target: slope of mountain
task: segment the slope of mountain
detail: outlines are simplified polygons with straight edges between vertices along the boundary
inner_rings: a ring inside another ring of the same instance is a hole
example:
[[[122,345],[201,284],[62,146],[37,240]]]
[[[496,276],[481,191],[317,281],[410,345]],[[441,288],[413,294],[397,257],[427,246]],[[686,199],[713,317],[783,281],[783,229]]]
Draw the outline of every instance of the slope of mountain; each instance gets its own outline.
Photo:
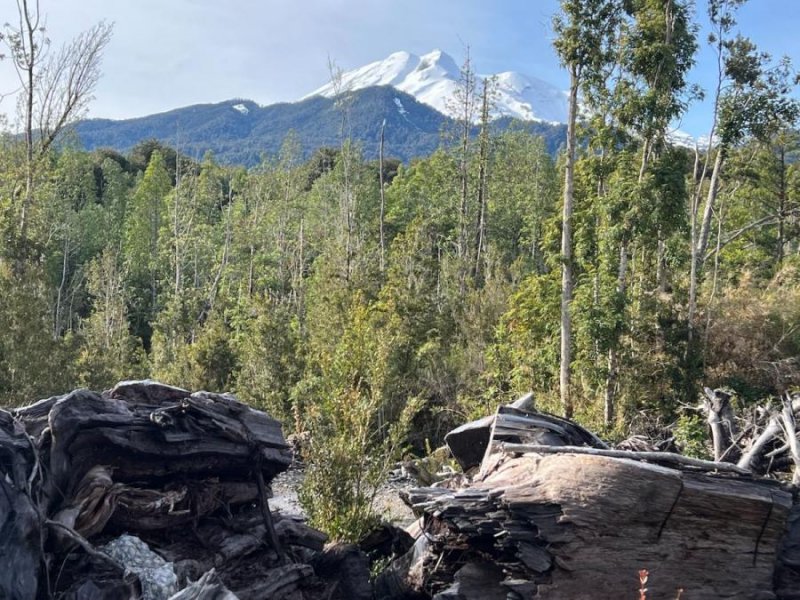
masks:
[[[435,50],[427,54],[419,56],[406,52],[397,52],[384,59],[350,71],[343,72],[336,83],[330,82],[307,95],[304,99],[315,96],[334,97],[337,92],[358,90],[374,86],[388,85],[414,96],[418,101],[428,105],[449,116],[455,116],[452,101],[460,76],[460,68],[451,56],[440,50]],[[555,86],[534,77],[509,71],[495,74],[497,85],[494,112],[495,117],[506,116],[522,120],[564,122],[567,114],[567,95]],[[477,75],[478,86],[488,76]]]
[[[276,154],[289,131],[295,131],[305,157],[321,146],[339,146],[343,113],[330,98],[316,97],[295,103],[282,103],[262,107],[251,101],[238,99],[215,104],[189,106],[159,114],[119,121],[95,119],[82,121],[76,125],[77,136],[85,148],[111,147],[125,152],[144,139],[155,138],[191,156],[199,157],[210,150],[221,163],[251,166],[257,164],[263,154]],[[439,145],[439,133],[447,120],[443,115],[415,101],[412,97],[387,87],[376,87],[353,94],[348,107],[349,127],[355,140],[361,142],[367,155],[374,155],[382,120],[386,119],[386,152],[404,160],[431,153]]]
[[[295,103],[276,104],[262,107],[252,101],[238,99],[214,104],[196,105],[144,117],[119,121],[100,119],[80,121],[75,127],[79,141],[88,150],[107,146],[124,153],[143,140],[154,138],[177,149],[184,154],[198,158],[210,150],[220,163],[252,166],[258,163],[263,155],[277,154],[288,133],[294,130],[305,158],[322,146],[338,146],[341,138],[342,106],[337,106],[333,99],[317,95]],[[348,94],[346,103],[351,139],[360,143],[367,158],[376,158],[379,133],[382,122],[386,119],[386,154],[405,161],[432,153],[440,144],[442,132],[454,126],[452,120],[431,107],[418,101],[412,96],[387,86],[361,89]],[[554,151],[564,138],[563,127],[541,123],[525,123],[517,125],[546,136],[550,150]],[[509,126],[509,118],[498,121],[502,128]]]

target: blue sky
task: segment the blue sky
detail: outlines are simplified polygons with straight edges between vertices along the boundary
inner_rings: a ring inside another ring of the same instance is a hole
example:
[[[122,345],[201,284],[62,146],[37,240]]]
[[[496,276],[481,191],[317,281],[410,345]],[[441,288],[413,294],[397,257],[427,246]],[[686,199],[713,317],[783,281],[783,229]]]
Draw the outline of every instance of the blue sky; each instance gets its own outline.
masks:
[[[399,49],[421,54],[440,47],[460,61],[467,43],[479,72],[518,70],[565,88],[567,80],[552,50],[551,16],[558,8],[558,0],[316,0],[71,0],[42,0],[50,37],[56,45],[101,19],[115,22],[114,35],[103,62],[103,75],[90,116],[120,118],[144,115],[194,103],[213,102],[239,97],[248,98],[263,104],[296,99],[328,81],[327,60],[329,55],[344,70],[380,59]],[[739,11],[740,28],[765,50],[777,56],[787,54],[800,64],[800,0],[752,0]],[[708,109],[700,105],[691,110],[679,126],[696,136],[708,131]],[[704,51],[692,76],[693,82],[710,88],[713,70],[710,53]],[[0,64],[0,94],[13,90],[16,84],[7,64]],[[15,20],[15,2],[5,0],[0,7],[0,22]],[[0,112],[13,113],[11,99],[0,101]],[[698,0],[698,16],[704,17],[706,0]]]

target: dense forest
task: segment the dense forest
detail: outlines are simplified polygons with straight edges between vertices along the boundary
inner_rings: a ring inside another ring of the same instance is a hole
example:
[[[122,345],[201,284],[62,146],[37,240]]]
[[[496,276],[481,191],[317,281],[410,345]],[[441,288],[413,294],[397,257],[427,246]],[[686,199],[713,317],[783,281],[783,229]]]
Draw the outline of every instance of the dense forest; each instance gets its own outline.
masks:
[[[340,144],[303,159],[296,138],[289,134],[280,152],[250,169],[222,166],[209,154],[199,161],[151,140],[126,153],[74,149],[65,130],[36,121],[49,98],[39,87],[48,81],[36,47],[13,43],[13,29],[4,36],[23,74],[33,71],[19,122],[9,126],[0,143],[0,405],[12,406],[82,386],[102,390],[123,379],[150,377],[191,389],[227,390],[283,420],[287,431],[310,431],[314,441],[308,457],[326,456],[310,479],[319,494],[349,495],[337,483],[346,472],[359,495],[390,450],[421,452],[438,444],[447,428],[532,390],[539,408],[569,415],[612,438],[673,424],[686,448],[706,434],[694,407],[700,385],[729,387],[743,406],[800,386],[800,143],[794,73],[787,61],[766,56],[738,31],[735,0],[710,0],[707,16],[680,0],[565,0],[555,22],[557,53],[571,77],[571,107],[566,146],[554,158],[540,139],[523,130],[498,131],[490,126],[492,82],[477,90],[470,62],[465,62],[457,102],[462,118],[443,131],[438,151],[405,164],[390,159],[368,160],[352,136],[346,92],[340,102]],[[697,93],[686,76],[705,42],[718,56],[719,81],[711,91],[710,146],[688,149],[670,144],[667,133]],[[325,503],[316,506],[332,530],[348,531],[350,516],[324,515]],[[98,29],[93,39],[100,53],[110,30]],[[707,41],[699,35],[698,17],[714,32]]]

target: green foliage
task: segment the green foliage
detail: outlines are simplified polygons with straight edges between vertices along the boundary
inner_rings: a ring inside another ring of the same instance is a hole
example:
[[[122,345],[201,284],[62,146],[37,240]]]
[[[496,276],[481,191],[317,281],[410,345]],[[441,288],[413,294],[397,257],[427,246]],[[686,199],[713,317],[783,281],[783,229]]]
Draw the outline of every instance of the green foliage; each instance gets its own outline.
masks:
[[[509,299],[509,308],[499,324],[496,344],[489,349],[490,372],[495,387],[506,392],[508,398],[533,390],[542,394],[537,400],[537,405],[546,410],[556,411],[559,351],[559,301],[560,279],[557,271],[544,274],[531,275],[523,281],[516,292]]]
[[[479,139],[466,123],[456,149],[440,143],[440,120],[402,98],[409,118],[425,125],[404,141],[440,149],[406,164],[389,164],[383,224],[377,165],[368,159],[393,91],[386,88],[354,99],[350,126],[358,143],[341,137],[341,114],[328,99],[309,99],[302,110],[321,112],[317,137],[330,146],[309,156],[307,128],[276,142],[270,155],[237,144],[247,117],[224,105],[198,110],[198,118],[222,142],[221,152],[196,162],[155,141],[140,144],[127,154],[52,149],[42,156],[25,240],[15,234],[25,181],[24,148],[12,134],[0,138],[0,403],[10,406],[82,385],[104,389],[120,379],[150,375],[186,387],[230,391],[283,420],[287,430],[310,433],[308,476],[301,496],[312,520],[340,539],[355,540],[376,521],[373,499],[390,463],[405,451],[423,453],[452,427],[532,390],[540,410],[559,411],[562,159],[549,155],[564,133],[548,140],[504,122],[483,129]],[[720,112],[723,145],[699,156],[666,143],[667,128],[691,95],[685,75],[694,58],[696,29],[686,3],[678,0],[564,0],[557,47],[562,61],[580,74],[587,110],[574,171],[572,397],[576,418],[616,439],[636,426],[638,415],[676,424],[676,437],[688,453],[703,455],[704,423],[678,413],[682,403],[695,403],[698,386],[731,386],[745,403],[800,386],[800,227],[800,146],[786,63],[773,66],[749,41],[735,37],[731,0],[711,2],[715,39],[728,72]],[[692,249],[696,252],[702,199],[713,195],[693,320],[689,319]],[[246,157],[251,169],[220,166],[233,157]],[[713,184],[701,165],[719,164]]]
[[[299,322],[293,306],[288,303],[265,297],[255,299],[241,308],[241,322],[236,324],[234,341],[238,365],[235,375],[237,389],[242,400],[260,408],[282,421],[287,429],[295,425],[295,415],[293,399],[293,391],[300,381],[304,371],[303,346]]]
[[[0,328],[4,332],[0,339],[0,406],[15,406],[30,403],[40,398],[64,392],[77,386],[73,360],[77,341],[73,335],[53,339],[52,324],[47,284],[41,269],[32,267],[28,270],[24,279],[17,278],[6,263],[0,263],[0,295],[4,299],[0,306]]]
[[[134,333],[142,338],[146,349],[150,343],[151,325],[157,315],[158,307],[158,297],[162,282],[163,272],[163,263],[161,259],[159,242],[166,209],[166,199],[171,189],[170,179],[161,154],[157,151],[152,154],[150,161],[131,198],[124,240],[124,251],[126,271],[132,292],[131,303],[131,316],[134,326]]]
[[[356,541],[378,522],[379,516],[374,513],[373,504],[378,486],[383,482],[410,420],[413,403],[391,424],[386,421],[386,402],[385,387],[389,356],[393,339],[374,334],[374,319],[379,318],[361,296],[357,294],[339,317],[345,320],[341,335],[335,339],[321,339],[313,343],[307,366],[314,374],[306,375],[304,387],[303,422],[312,435],[307,457],[309,463],[300,498],[313,523],[324,525],[335,539]]]
[[[82,323],[79,331],[82,338],[82,347],[77,359],[78,376],[81,386],[91,389],[108,389],[121,380],[144,377],[147,373],[146,357],[139,339],[129,333],[126,290],[124,284],[124,274],[120,269],[118,256],[113,250],[107,249],[102,254],[91,262],[88,269],[88,289],[94,310]]]
[[[708,426],[703,418],[698,415],[684,415],[679,417],[673,429],[675,441],[682,454],[692,457],[709,460],[713,460],[713,455],[709,450],[709,445]]]
[[[706,334],[706,380],[709,386],[729,385],[746,400],[756,400],[772,395],[778,395],[800,386],[800,290],[800,261],[794,255],[769,282],[758,281],[744,275],[713,308]]]

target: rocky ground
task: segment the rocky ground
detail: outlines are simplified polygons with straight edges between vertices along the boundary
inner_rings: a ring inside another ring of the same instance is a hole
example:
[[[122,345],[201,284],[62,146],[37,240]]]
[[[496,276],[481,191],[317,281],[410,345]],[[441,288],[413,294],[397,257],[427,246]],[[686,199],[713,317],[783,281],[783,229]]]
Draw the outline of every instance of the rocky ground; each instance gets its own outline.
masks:
[[[385,520],[400,527],[405,527],[415,520],[414,516],[410,508],[404,504],[400,497],[400,492],[411,488],[418,487],[418,483],[406,473],[400,465],[392,471],[386,481],[379,489],[375,503],[375,509]],[[305,517],[305,513],[299,502],[298,495],[304,476],[304,468],[302,464],[295,463],[285,472],[277,476],[272,482],[273,498],[269,500],[272,511],[278,511],[284,515],[300,516]]]

